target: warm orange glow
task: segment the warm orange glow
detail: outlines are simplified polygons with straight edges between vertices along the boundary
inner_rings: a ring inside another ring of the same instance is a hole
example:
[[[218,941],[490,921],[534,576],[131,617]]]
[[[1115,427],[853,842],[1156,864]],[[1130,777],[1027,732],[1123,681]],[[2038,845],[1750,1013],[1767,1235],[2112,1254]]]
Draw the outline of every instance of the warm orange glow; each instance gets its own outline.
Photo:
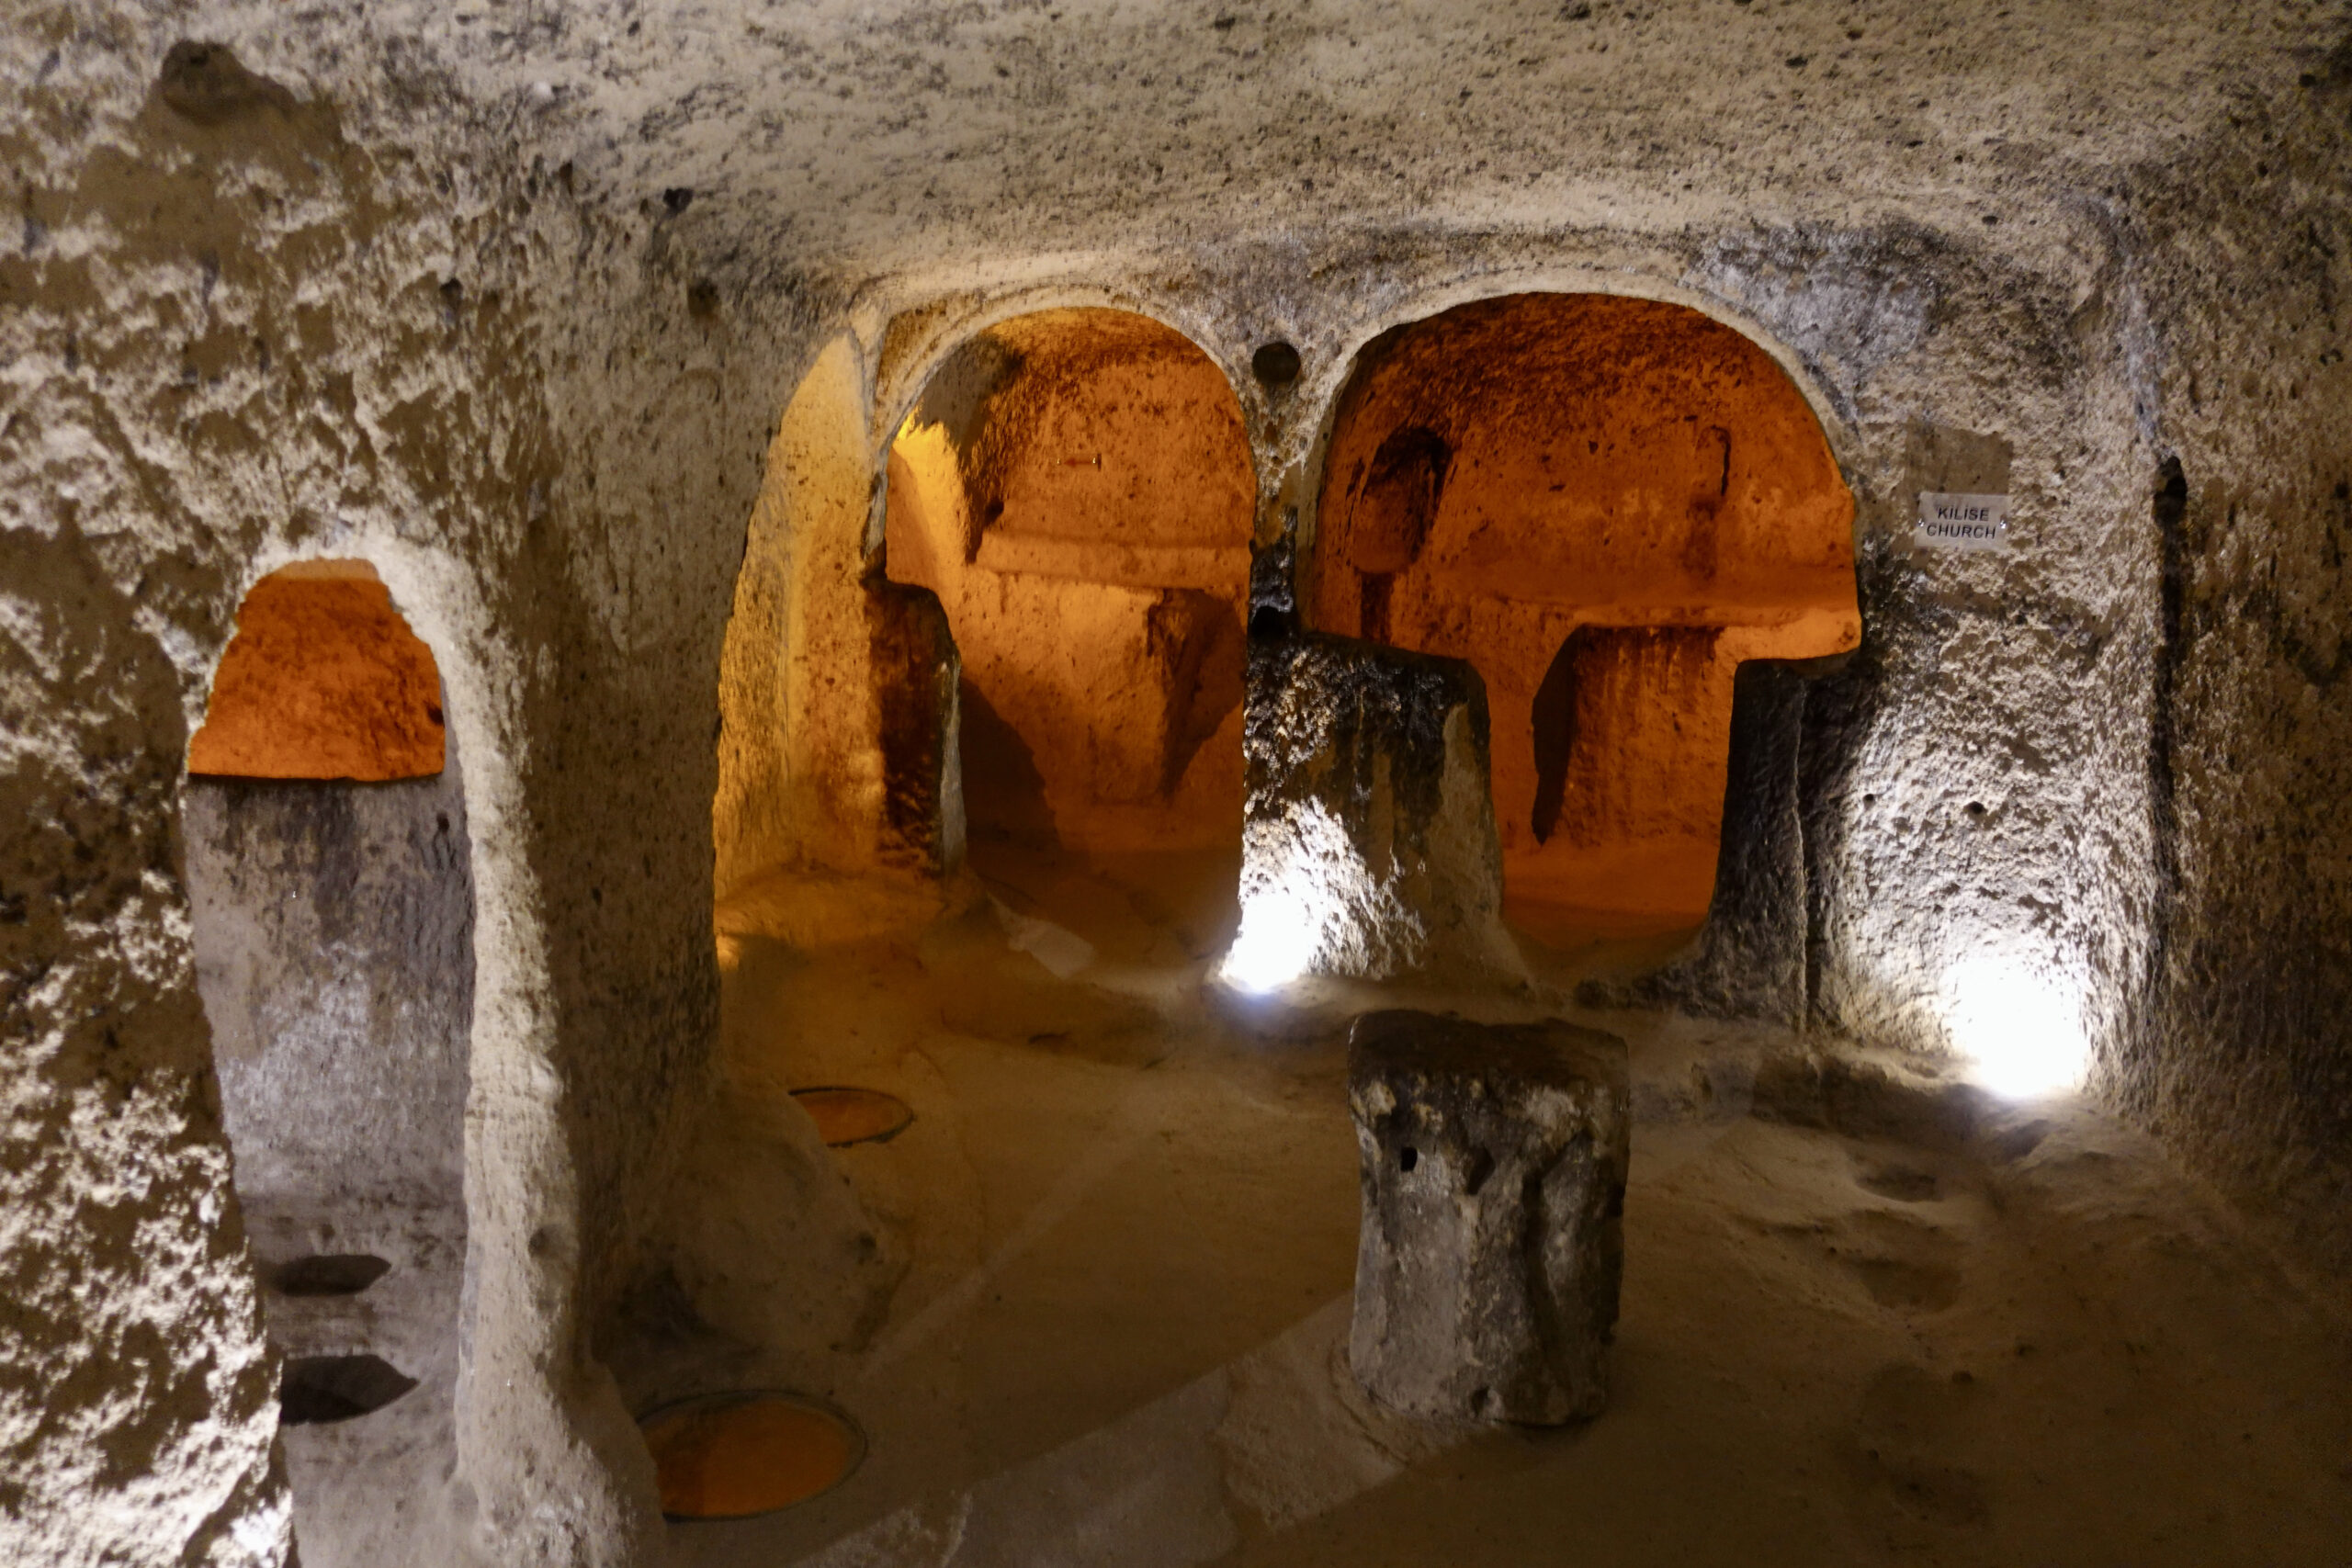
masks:
[[[892,446],[886,556],[891,579],[933,589],[944,606],[963,660],[962,719],[965,806],[975,838],[992,833],[1100,851],[1198,847],[1238,840],[1241,798],[1240,713],[1243,626],[1256,488],[1238,403],[1220,369],[1172,329],[1121,311],[1046,311],[990,329],[944,366]]]
[[[204,723],[189,744],[190,773],[267,778],[380,781],[437,774],[444,767],[445,730],[439,679],[433,655],[391,604],[389,591],[363,561],[317,561],[286,568],[256,582],[239,609],[237,632],[221,659]]]
[[[815,1123],[821,1140],[829,1147],[841,1147],[869,1142],[887,1142],[911,1123],[914,1113],[902,1100],[880,1091],[849,1087],[821,1087],[792,1090],[792,1096]]]
[[[739,1518],[775,1511],[815,1497],[843,1480],[863,1456],[863,1443],[853,1427],[823,1407],[788,1395],[752,1394],[699,1401],[651,1416],[642,1428],[655,1463],[663,1512],[673,1517],[707,1519]]]
[[[1473,662],[1488,685],[1497,811],[1510,914],[1540,935],[1623,934],[1692,926],[1703,918],[1715,879],[1735,671],[1744,660],[1810,658],[1851,649],[1860,637],[1851,558],[1853,503],[1814,413],[1778,364],[1742,334],[1686,307],[1611,296],[1522,295],[1462,307],[1391,334],[1367,351],[1336,419],[1307,589],[1314,625]]]

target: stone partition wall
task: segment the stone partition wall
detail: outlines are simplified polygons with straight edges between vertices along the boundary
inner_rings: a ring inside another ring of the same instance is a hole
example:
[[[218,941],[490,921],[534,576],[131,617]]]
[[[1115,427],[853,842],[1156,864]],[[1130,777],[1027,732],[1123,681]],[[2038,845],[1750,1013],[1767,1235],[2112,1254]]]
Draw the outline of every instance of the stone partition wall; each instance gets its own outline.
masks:
[[[419,1505],[449,1530],[413,1544],[440,1562],[648,1562],[658,1528],[650,1465],[588,1342],[652,1204],[671,1085],[707,1052],[716,1023],[708,829],[718,636],[773,416],[813,343],[813,299],[711,299],[703,264],[653,216],[592,204],[560,148],[515,149],[528,91],[455,75],[458,53],[376,33],[353,11],[219,7],[196,39],[150,11],[79,4],[16,13],[0,35],[22,212],[0,266],[7,379],[0,437],[0,1034],[9,1127],[0,1194],[0,1257],[14,1285],[0,1348],[0,1560],[31,1562],[278,1563],[291,1544],[275,1390],[195,972],[179,827],[186,749],[245,591],[289,558],[365,557],[440,661],[472,838],[474,995],[465,1140],[469,1328],[456,1392],[457,1472]]]
[[[1783,663],[1756,660],[1742,667],[1735,680],[1724,805],[1723,851],[1704,925],[1686,951],[1644,974],[1590,979],[1579,989],[1580,1000],[1605,1006],[1653,1006],[1775,1023],[1801,1031],[1807,1021],[1810,983],[1804,836],[1800,768],[1806,682],[1813,671]]]
[[[884,764],[874,700],[876,685],[867,592],[873,456],[865,436],[866,380],[857,344],[843,335],[829,342],[790,397],[769,450],[733,593],[719,670],[718,784],[713,807],[718,890],[725,897],[777,868],[853,871],[874,866],[883,855]]]
[[[2352,40],[2307,58],[2293,85],[2242,102],[2230,129],[2134,172],[2116,236],[2126,263],[2113,311],[2132,349],[2148,440],[2124,500],[2146,517],[2156,546],[2159,596],[2148,769],[2154,833],[2147,1004],[2114,1065],[2122,1103],[2298,1240],[2303,1254],[2352,1269],[2352,367],[2346,367],[2346,311],[2352,309],[2352,192],[2315,170],[2340,159],[2352,111]],[[2213,235],[2241,236],[2233,252],[2213,243]]]
[[[1519,961],[1501,923],[1502,868],[1487,773],[1488,721],[1484,685],[1469,664],[1322,633],[1252,639],[1247,679],[1246,783],[1240,929],[1223,971],[1228,983],[1257,992],[1301,976],[1489,978],[1516,972]]]
[[[280,1427],[302,1560],[315,1568],[433,1568],[449,1538],[444,1478],[454,1462],[453,1398],[462,1354],[466,1232],[464,1155],[475,928],[462,777],[451,746],[439,775],[380,783],[195,777],[186,786],[183,829],[197,982],[211,1032],[225,1130],[272,1345],[281,1358],[376,1356],[415,1385],[360,1427],[327,1422]],[[351,1266],[383,1269],[350,1294],[316,1265]]]
[[[2052,1078],[2107,1088],[2143,998],[2153,874],[2146,765],[2158,611],[2154,538],[2139,497],[2147,453],[2126,344],[2090,326],[2121,284],[2111,258],[2071,281],[1973,261],[1939,270],[1939,310],[1923,326],[1917,358],[1888,367],[1908,417],[1859,425],[1851,463],[1869,476],[1860,576],[1866,635],[1860,650],[1805,691],[1798,774],[1806,856],[1808,1001],[1815,1022],[1836,1036],[1994,1055],[2020,1046],[2048,1062]],[[2011,496],[2010,549],[1979,555],[1907,546],[1918,492],[1967,488]],[[1973,396],[1953,396],[1940,370],[1954,355],[1984,367]],[[1917,276],[1916,236],[1872,259],[1872,265]]]

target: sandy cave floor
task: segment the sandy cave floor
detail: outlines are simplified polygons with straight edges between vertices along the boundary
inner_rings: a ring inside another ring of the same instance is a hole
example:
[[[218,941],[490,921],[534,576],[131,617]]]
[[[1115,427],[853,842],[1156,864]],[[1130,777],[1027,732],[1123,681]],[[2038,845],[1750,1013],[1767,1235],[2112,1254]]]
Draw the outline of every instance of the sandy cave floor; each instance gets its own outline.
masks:
[[[757,932],[809,924],[722,910],[729,1071],[745,1095],[842,1082],[889,1090],[916,1111],[905,1133],[832,1156],[906,1257],[905,1273],[853,1340],[766,1361],[851,1413],[871,1442],[864,1467],[831,1495],[761,1520],[673,1525],[674,1560],[701,1568],[743,1565],[1501,1563],[2343,1563],[2352,1560],[2352,1391],[2344,1324],[2143,1138],[2076,1104],[1886,1118],[1843,1133],[1801,1124],[1754,1090],[1769,1032],[1638,1014],[1597,1018],[1633,1043],[1638,1120],[1626,1219],[1627,1271],[1610,1410],[1579,1429],[1432,1431],[1369,1406],[1346,1373],[1343,1349],[1357,1229],[1356,1157],[1345,1102],[1341,1013],[1267,1039],[1204,1006],[1199,979],[1231,928],[1232,863],[1114,868],[975,852],[991,897],[921,929],[866,919],[816,952]],[[1491,1013],[1566,1011],[1540,993],[1481,1004]]]

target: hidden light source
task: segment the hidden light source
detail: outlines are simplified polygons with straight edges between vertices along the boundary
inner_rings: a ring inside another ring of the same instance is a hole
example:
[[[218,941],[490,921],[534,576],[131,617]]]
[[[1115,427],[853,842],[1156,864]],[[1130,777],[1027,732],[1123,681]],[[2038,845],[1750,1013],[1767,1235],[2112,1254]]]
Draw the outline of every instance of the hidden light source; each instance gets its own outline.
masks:
[[[648,1414],[640,1425],[654,1462],[663,1513],[673,1519],[741,1519],[789,1507],[831,1489],[857,1467],[866,1451],[864,1437],[844,1415],[811,1398],[774,1391],[747,1391],[687,1399]]]
[[[1278,884],[1254,891],[1245,898],[1240,928],[1221,968],[1226,982],[1244,992],[1258,995],[1269,993],[1304,975],[1314,958],[1321,922],[1304,897],[1288,886]]]
[[[1954,1045],[1972,1063],[1974,1079],[1995,1093],[2009,1099],[2029,1099],[2075,1089],[2082,1082],[2088,1062],[2079,995],[2013,953],[1985,953],[1963,957],[1945,975],[1946,1017]]]

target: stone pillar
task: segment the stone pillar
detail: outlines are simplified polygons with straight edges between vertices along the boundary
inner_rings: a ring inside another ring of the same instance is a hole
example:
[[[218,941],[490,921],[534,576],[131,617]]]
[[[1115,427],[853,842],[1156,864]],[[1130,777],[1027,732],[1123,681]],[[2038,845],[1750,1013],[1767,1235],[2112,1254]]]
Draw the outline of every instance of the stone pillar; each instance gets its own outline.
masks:
[[[1626,1046],[1617,1037],[1560,1022],[1497,1027],[1396,1010],[1360,1017],[1351,1039],[1350,1096],[1361,1156],[1363,1215],[1349,1359],[1359,1382],[1382,1404],[1423,1418],[1556,1424],[1597,1415],[1607,1402],[1606,1356],[1618,1314],[1630,1125]]]
[[[1501,922],[1501,866],[1488,781],[1488,736],[1485,687],[1471,665],[1340,637],[1306,634],[1252,641],[1246,675],[1243,928],[1237,950],[1273,942],[1296,949],[1282,967],[1295,973],[1379,978],[1411,971],[1515,972],[1519,955]]]

